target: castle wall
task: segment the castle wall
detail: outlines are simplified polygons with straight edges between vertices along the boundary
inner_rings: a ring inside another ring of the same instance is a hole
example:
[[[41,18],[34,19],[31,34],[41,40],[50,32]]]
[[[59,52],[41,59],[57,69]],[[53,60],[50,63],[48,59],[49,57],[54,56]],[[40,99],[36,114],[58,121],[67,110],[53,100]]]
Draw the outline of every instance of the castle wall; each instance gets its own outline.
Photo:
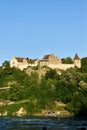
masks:
[[[43,60],[41,61],[40,59],[39,65],[40,67],[47,66],[48,62]]]
[[[75,62],[72,64],[62,64],[62,61],[57,57],[52,54],[50,55],[49,55],[43,59],[41,60],[35,59],[37,60],[31,60],[34,62],[30,63],[28,62],[27,58],[19,58],[13,57],[10,62],[10,67],[15,67],[21,69],[19,70],[23,70],[23,69],[28,67],[29,66],[35,66],[39,65],[39,67],[47,66],[53,69],[60,68],[58,69],[65,70],[69,68],[74,68],[76,65],[79,69],[81,66],[81,61],[77,56],[75,60],[75,57],[73,61]]]
[[[18,69],[22,70],[28,67],[28,64],[17,64],[17,67],[15,68],[20,68]]]
[[[39,66],[38,65],[39,60],[37,60],[33,63],[29,63],[28,66],[33,66],[31,67],[35,66]]]
[[[58,68],[62,70],[65,70],[69,68],[74,68],[76,66],[73,64],[64,64],[60,63],[62,64],[48,64],[48,68],[49,67],[53,69]]]
[[[18,62],[16,58],[14,57],[13,57],[10,62],[10,67],[15,67],[21,69],[19,70],[23,70],[23,69],[28,67],[28,64],[24,58],[23,62]]]
[[[15,57],[13,57],[10,62],[10,67],[17,67],[17,59],[16,61]]]

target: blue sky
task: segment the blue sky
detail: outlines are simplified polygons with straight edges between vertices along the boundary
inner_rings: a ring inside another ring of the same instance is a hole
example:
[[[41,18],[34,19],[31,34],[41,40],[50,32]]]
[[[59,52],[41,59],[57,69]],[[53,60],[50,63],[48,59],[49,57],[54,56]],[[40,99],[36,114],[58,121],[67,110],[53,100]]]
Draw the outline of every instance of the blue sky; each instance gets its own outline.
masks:
[[[76,52],[81,58],[83,57],[87,57],[87,0],[0,0],[0,64],[1,64],[6,60],[10,60],[12,56],[25,57],[34,58],[38,58],[42,59],[45,54],[53,53],[57,56],[61,58],[69,56],[73,58]]]

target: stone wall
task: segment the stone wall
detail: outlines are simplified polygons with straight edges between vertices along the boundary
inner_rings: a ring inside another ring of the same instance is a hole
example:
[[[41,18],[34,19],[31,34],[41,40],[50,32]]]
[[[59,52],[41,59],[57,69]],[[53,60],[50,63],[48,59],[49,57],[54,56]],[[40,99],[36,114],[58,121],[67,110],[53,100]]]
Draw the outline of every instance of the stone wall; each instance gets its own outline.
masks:
[[[23,69],[28,67],[28,63],[24,58],[23,62],[18,62],[16,58],[14,57],[13,57],[10,62],[10,67],[15,67],[21,69],[19,70],[23,70]]]
[[[58,68],[61,70],[65,70],[69,68],[74,68],[76,66],[73,64],[64,64],[60,63],[62,64],[48,64],[48,68],[49,67],[53,69]]]

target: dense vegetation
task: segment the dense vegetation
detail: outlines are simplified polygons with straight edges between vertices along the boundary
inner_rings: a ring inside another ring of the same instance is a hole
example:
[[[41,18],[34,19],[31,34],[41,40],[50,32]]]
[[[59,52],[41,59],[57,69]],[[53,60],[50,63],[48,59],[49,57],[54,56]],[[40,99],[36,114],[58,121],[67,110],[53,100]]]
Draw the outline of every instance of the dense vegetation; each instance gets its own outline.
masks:
[[[69,64],[73,64],[73,62],[72,58],[68,56],[68,57],[60,59],[62,60],[62,63]]]
[[[80,69],[76,68],[72,68],[68,69],[65,71],[61,71],[61,75],[58,74],[56,70],[50,69],[48,70],[44,76],[43,75],[39,81],[38,76],[39,78],[38,73],[33,72],[29,76],[26,72],[26,70],[22,71],[16,68],[10,68],[9,66],[9,62],[4,62],[2,67],[0,69],[0,86],[1,88],[10,86],[10,89],[6,90],[0,90],[0,100],[3,101],[9,100],[12,101],[19,102],[25,100],[29,100],[29,102],[21,103],[14,106],[16,107],[12,107],[15,105],[9,105],[0,107],[0,111],[2,111],[5,109],[7,109],[9,111],[9,115],[11,115],[11,112],[14,111],[18,110],[19,107],[22,106],[27,109],[29,114],[31,114],[35,112],[40,112],[42,108],[43,109],[49,108],[50,109],[54,109],[55,103],[55,101],[60,101],[66,104],[67,104],[65,108],[75,115],[79,116],[83,116],[87,115],[87,59],[86,57],[81,59],[82,65],[82,66]]]

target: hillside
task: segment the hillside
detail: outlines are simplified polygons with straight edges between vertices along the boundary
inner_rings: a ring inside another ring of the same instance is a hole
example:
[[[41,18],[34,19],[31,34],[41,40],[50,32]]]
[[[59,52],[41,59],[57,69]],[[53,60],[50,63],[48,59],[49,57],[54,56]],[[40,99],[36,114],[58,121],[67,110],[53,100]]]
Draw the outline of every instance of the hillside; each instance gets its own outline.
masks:
[[[1,115],[26,115],[30,115],[55,116],[74,115],[84,116],[87,115],[87,63],[86,65],[87,58],[83,58],[82,61],[82,67],[80,68],[71,68],[64,71],[57,70],[46,67],[45,66],[39,69],[38,67],[29,67],[26,69],[22,71],[16,68],[10,68],[9,65],[5,65],[0,68],[0,111]],[[60,72],[62,73],[60,75],[59,71]]]

